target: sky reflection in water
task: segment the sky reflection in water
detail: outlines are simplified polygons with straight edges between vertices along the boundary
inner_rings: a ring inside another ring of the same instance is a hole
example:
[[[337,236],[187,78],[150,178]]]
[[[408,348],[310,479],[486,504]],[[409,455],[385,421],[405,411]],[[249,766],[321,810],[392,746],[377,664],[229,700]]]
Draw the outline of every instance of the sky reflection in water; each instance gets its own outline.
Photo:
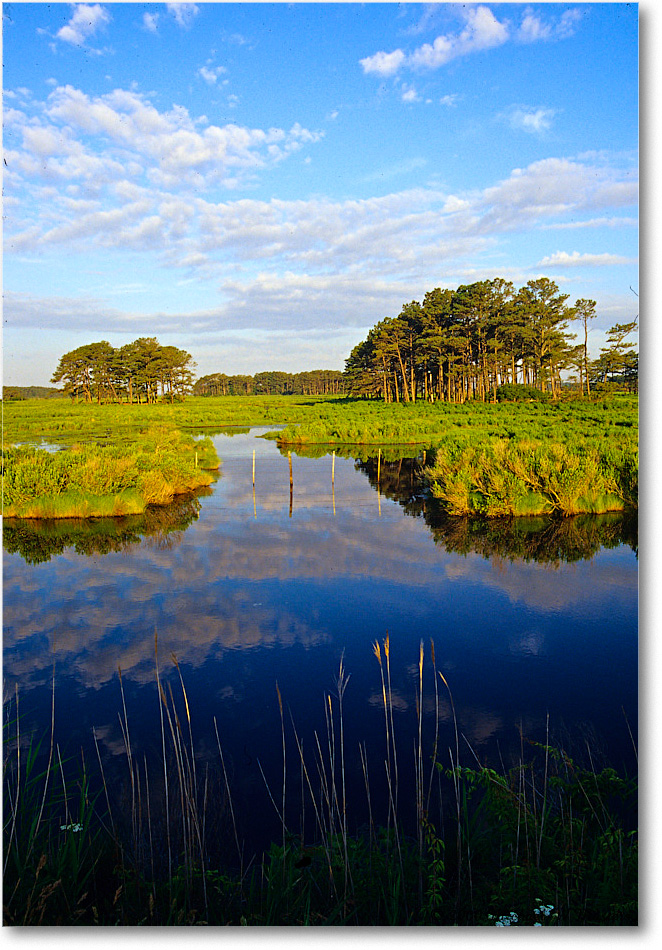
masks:
[[[120,701],[117,670],[121,668],[134,745],[147,750],[158,748],[158,707],[155,684],[155,631],[162,673],[173,676],[172,654],[177,656],[185,680],[200,754],[214,754],[213,717],[217,718],[234,774],[242,776],[245,796],[256,791],[258,780],[246,781],[257,759],[276,770],[281,732],[275,682],[296,725],[309,736],[324,729],[324,695],[332,693],[341,655],[351,677],[345,697],[349,745],[382,741],[381,684],[372,644],[390,634],[395,712],[406,734],[415,720],[419,641],[426,645],[426,673],[423,705],[428,732],[435,708],[428,642],[434,640],[437,665],[451,685],[462,733],[478,755],[496,755],[519,743],[518,729],[542,739],[548,712],[553,733],[580,745],[586,736],[618,766],[629,758],[626,716],[635,731],[637,694],[637,560],[628,545],[600,549],[589,559],[549,564],[481,554],[449,552],[421,517],[406,517],[399,503],[378,493],[352,459],[335,458],[335,492],[331,485],[331,457],[312,459],[293,456],[294,490],[290,516],[288,461],[271,442],[255,438],[254,433],[216,437],[223,474],[184,530],[152,534],[115,552],[83,556],[70,547],[39,564],[29,564],[17,553],[4,554],[5,699],[18,685],[23,714],[46,730],[50,717],[50,688],[55,668],[56,726],[63,748],[89,743],[93,725],[106,755],[124,752],[117,717]],[[445,692],[440,698],[440,723],[451,735],[450,707]],[[252,451],[256,451],[256,490],[252,496]]]

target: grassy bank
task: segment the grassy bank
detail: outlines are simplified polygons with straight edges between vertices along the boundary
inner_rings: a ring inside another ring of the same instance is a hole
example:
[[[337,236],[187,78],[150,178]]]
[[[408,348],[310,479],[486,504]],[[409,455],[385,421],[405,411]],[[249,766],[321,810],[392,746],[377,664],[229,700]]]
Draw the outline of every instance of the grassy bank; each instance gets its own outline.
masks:
[[[638,402],[636,396],[615,396],[596,400],[574,398],[558,401],[484,403],[480,402],[457,404],[419,402],[390,404],[374,401],[349,400],[321,403],[315,407],[315,417],[301,421],[294,419],[281,431],[269,435],[283,445],[342,444],[347,443],[373,445],[396,443],[436,446],[453,436],[463,437],[473,442],[503,438],[511,440],[524,438],[564,442],[569,438],[601,438],[607,435],[618,443],[636,441],[638,426]]]
[[[637,923],[636,782],[607,767],[597,767],[590,751],[584,765],[549,740],[531,743],[522,735],[520,753],[497,769],[482,766],[462,735],[449,682],[435,664],[434,644],[420,650],[417,667],[417,738],[413,749],[401,747],[391,688],[389,637],[374,646],[376,685],[382,696],[384,731],[379,744],[385,751],[378,775],[368,769],[369,749],[358,744],[369,819],[357,828],[348,795],[350,751],[346,746],[343,702],[350,678],[341,661],[334,692],[322,697],[328,727],[310,751],[285,713],[287,699],[277,690],[283,746],[282,785],[264,776],[264,807],[275,810],[282,833],[261,855],[244,854],[218,723],[213,719],[218,749],[215,761],[199,759],[195,721],[176,660],[176,691],[156,665],[155,702],[160,705],[162,758],[150,762],[130,744],[130,717],[119,677],[128,792],[119,802],[106,783],[98,744],[98,768],[85,760],[63,762],[53,725],[41,748],[22,734],[18,696],[5,708],[4,803],[4,923],[10,925],[288,925],[597,926]],[[233,843],[235,860],[219,857],[219,840]],[[454,738],[441,740],[439,723],[449,720]],[[423,722],[423,706],[434,710],[434,728]],[[377,803],[376,784],[385,785],[383,813]],[[405,773],[413,773],[412,794],[405,794]]]
[[[351,446],[360,455],[370,447],[418,446],[436,449],[437,462],[428,469],[429,490],[444,504],[449,514],[493,516],[557,513],[600,513],[637,506],[638,478],[638,397],[618,394],[594,400],[578,398],[518,402],[449,404],[424,402],[387,404],[382,402],[332,397],[198,397],[176,405],[89,405],[37,400],[6,405],[4,412],[5,440],[13,442],[44,439],[63,444],[90,439],[98,441],[133,438],[139,425],[168,425],[199,432],[217,433],[229,426],[269,425],[278,427],[266,435],[277,440],[281,449],[307,453]],[[116,502],[124,511],[132,510],[133,495]]]
[[[195,440],[171,427],[163,426],[144,430],[134,442],[103,445],[74,445],[66,450],[53,453],[25,446],[3,449],[3,513],[6,518],[36,518],[45,519],[101,517],[134,515],[144,512],[148,505],[165,505],[177,496],[211,484],[213,476],[209,470],[218,468],[219,462],[211,439]]]
[[[144,428],[166,425],[214,434],[232,426],[283,425],[289,420],[300,421],[311,418],[316,406],[328,402],[322,397],[191,397],[184,402],[171,405],[165,403],[121,405],[72,403],[68,400],[29,400],[22,402],[6,402],[3,407],[3,428],[5,444],[45,440],[57,444],[65,444],[92,439],[99,442],[128,437]]]
[[[276,425],[282,430],[275,437],[285,444],[386,444],[391,443],[432,445],[450,435],[470,431],[475,436],[557,439],[571,430],[577,435],[588,438],[608,434],[619,441],[623,436],[637,437],[638,396],[616,395],[593,400],[574,398],[558,401],[448,404],[423,402],[387,404],[379,401],[333,397],[266,396],[230,397],[193,397],[177,405],[100,405],[36,399],[17,403],[7,402],[3,408],[4,444],[43,439],[61,444],[87,439],[101,440],[153,425],[168,424],[181,428],[220,430],[229,426]]]
[[[625,396],[593,401],[577,399],[561,402],[470,404],[463,406],[359,403],[323,407],[316,422],[288,425],[284,430],[268,434],[284,449],[292,448],[308,454],[314,446],[350,443],[360,447],[409,442],[433,448],[435,460],[424,473],[429,490],[450,515],[494,517],[553,514],[604,513],[638,506],[638,426],[636,397]]]

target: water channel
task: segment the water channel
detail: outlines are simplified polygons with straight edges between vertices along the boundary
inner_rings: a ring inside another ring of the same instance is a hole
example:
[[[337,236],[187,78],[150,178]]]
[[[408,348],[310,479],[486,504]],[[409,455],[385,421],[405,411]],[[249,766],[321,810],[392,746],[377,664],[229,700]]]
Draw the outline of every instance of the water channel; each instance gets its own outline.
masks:
[[[322,449],[316,458],[292,454],[292,494],[287,454],[254,429],[213,436],[222,464],[219,480],[197,499],[183,499],[147,518],[88,524],[6,524],[4,535],[4,702],[18,695],[24,733],[49,734],[54,693],[55,732],[62,756],[101,758],[110,783],[119,790],[127,786],[126,745],[119,716],[125,703],[133,754],[159,760],[161,741],[155,646],[161,679],[179,698],[183,681],[191,717],[193,743],[200,762],[218,762],[220,739],[241,835],[251,849],[278,835],[279,820],[266,786],[279,790],[282,777],[282,722],[287,733],[292,809],[301,808],[301,781],[293,729],[312,757],[317,737],[326,742],[328,694],[337,707],[337,680],[341,659],[347,676],[343,712],[349,795],[354,797],[358,824],[364,817],[366,797],[360,742],[375,786],[382,784],[385,748],[381,677],[373,645],[389,637],[394,726],[400,745],[401,773],[408,772],[418,725],[419,648],[424,645],[423,730],[428,752],[437,730],[439,757],[446,763],[455,740],[449,694],[439,679],[436,700],[431,652],[451,689],[466,765],[479,761],[505,768],[519,752],[523,736],[543,742],[547,735],[573,754],[634,772],[637,717],[637,521],[617,515],[552,522],[477,525],[443,518],[422,490],[419,474],[424,458],[332,456]]]

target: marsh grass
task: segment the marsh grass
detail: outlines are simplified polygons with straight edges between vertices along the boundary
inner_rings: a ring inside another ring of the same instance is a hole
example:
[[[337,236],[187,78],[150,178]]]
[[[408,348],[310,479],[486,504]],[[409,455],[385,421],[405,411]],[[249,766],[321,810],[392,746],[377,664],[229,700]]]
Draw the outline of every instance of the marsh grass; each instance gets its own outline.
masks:
[[[520,755],[498,770],[482,764],[464,736],[448,678],[436,667],[434,645],[421,646],[414,671],[416,707],[411,758],[401,746],[391,687],[392,645],[387,637],[373,648],[378,665],[384,728],[382,751],[359,742],[359,763],[370,817],[367,826],[356,825],[348,792],[348,757],[345,698],[352,685],[342,659],[333,691],[324,695],[325,727],[308,750],[278,688],[283,768],[273,787],[263,769],[266,806],[274,808],[281,830],[280,840],[249,859],[244,855],[218,725],[214,719],[219,761],[196,759],[196,724],[177,657],[164,678],[155,637],[155,694],[161,725],[161,755],[152,764],[136,750],[130,728],[132,714],[119,673],[120,722],[127,777],[123,799],[108,786],[98,743],[99,775],[93,783],[82,759],[66,777],[52,723],[47,750],[21,735],[18,696],[7,706],[5,723],[4,920],[9,925],[84,924],[119,925],[393,925],[490,926],[539,924],[543,913],[546,925],[630,925],[637,922],[636,782],[607,767],[597,768],[589,746],[582,764],[551,740],[549,722],[543,742],[520,737]],[[424,692],[432,683],[433,728],[423,721]],[[235,859],[220,856],[219,838],[235,841]],[[447,749],[440,738],[439,721],[452,725]]]
[[[637,506],[638,457],[636,447],[631,445],[618,449],[603,440],[593,443],[583,440],[575,440],[565,444],[527,439],[512,441],[498,439],[485,444],[469,445],[456,441],[437,448],[435,462],[425,472],[432,493],[451,515],[481,515],[492,517],[545,515],[555,513],[565,517],[581,513],[600,514]]]
[[[77,444],[67,450],[52,453],[25,446],[2,449],[3,480],[3,511],[5,517],[52,519],[127,516],[144,512],[148,505],[166,505],[176,496],[212,484],[211,470],[219,467],[219,461],[210,438],[196,439],[166,425],[145,430],[133,443],[104,445]]]
[[[45,438],[64,445],[81,440],[143,442],[146,427],[218,432],[231,425],[268,425],[278,427],[264,436],[276,440],[283,451],[317,454],[350,446],[360,456],[368,446],[423,446],[437,450],[438,467],[430,469],[429,482],[450,513],[493,517],[534,515],[552,511],[566,515],[579,512],[602,512],[637,506],[638,435],[638,397],[617,394],[597,399],[571,398],[549,401],[450,404],[421,402],[392,404],[342,397],[196,397],[180,405],[128,406],[75,405],[43,399],[9,404],[3,408],[5,444]],[[159,474],[144,475],[142,490],[158,504],[166,502],[175,472],[159,463]],[[44,462],[32,467],[50,496],[60,495],[59,480],[64,474]],[[114,461],[115,478],[123,485],[120,461]]]

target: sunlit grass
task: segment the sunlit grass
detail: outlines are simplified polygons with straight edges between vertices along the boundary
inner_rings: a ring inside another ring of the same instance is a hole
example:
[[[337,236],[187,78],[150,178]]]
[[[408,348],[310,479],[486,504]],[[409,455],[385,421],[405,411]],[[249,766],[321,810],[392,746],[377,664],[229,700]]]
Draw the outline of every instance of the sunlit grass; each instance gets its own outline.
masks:
[[[125,444],[94,445],[90,444],[75,445],[66,450],[52,453],[26,446],[4,449],[2,454],[3,474],[3,514],[9,518],[65,518],[114,517],[142,513],[147,506],[168,504],[174,497],[211,484],[213,479],[210,469],[218,468],[219,461],[210,439],[195,440],[192,436],[182,434],[172,427],[160,426],[145,430],[136,441]]]
[[[5,409],[5,443],[45,439],[66,444],[89,441],[142,445],[145,426],[215,433],[232,426],[273,425],[268,435],[283,449],[308,453],[352,446],[359,455],[369,446],[420,446],[437,449],[437,463],[428,472],[431,489],[453,515],[520,516],[553,512],[568,515],[580,512],[598,513],[637,506],[638,464],[638,397],[617,395],[594,400],[570,397],[559,401],[448,404],[424,402],[387,404],[383,402],[339,397],[196,397],[176,405],[87,405],[45,400],[8,403]],[[150,503],[164,504],[170,496],[171,478],[160,469],[163,477],[145,475],[143,486],[121,485],[114,493],[137,486]],[[81,483],[80,488],[91,491],[90,483]],[[120,460],[115,461],[115,469],[119,479]]]

